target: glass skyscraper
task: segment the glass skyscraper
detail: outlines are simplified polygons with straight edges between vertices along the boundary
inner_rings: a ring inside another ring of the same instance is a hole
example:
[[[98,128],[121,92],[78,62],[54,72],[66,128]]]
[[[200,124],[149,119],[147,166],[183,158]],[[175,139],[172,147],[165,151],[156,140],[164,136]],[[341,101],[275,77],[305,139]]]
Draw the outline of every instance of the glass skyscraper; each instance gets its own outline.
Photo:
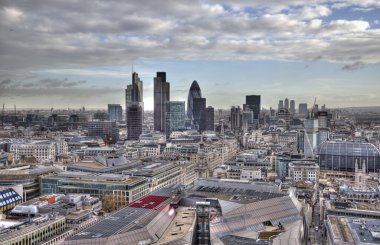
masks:
[[[178,130],[183,129],[185,124],[185,102],[183,101],[170,101],[165,103],[166,109],[165,107],[166,115],[166,129],[165,131],[168,136],[172,132]]]
[[[194,106],[193,102],[195,98],[202,98],[201,90],[196,80],[194,80],[191,85],[188,96],[187,105],[187,120],[191,123],[189,124],[194,125]]]
[[[157,74],[155,78],[154,79],[154,130],[157,131],[163,132],[166,130],[165,123],[165,103],[169,101],[170,101],[170,83],[166,81],[166,72],[157,72]]]

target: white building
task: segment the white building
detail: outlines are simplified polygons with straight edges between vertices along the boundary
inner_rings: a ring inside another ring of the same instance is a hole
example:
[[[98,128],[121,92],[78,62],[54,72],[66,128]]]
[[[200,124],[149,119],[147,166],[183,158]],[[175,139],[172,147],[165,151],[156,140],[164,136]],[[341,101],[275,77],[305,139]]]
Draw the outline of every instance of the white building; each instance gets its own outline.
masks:
[[[19,160],[23,158],[24,157],[34,157],[39,161],[54,161],[56,156],[56,146],[54,142],[35,142],[33,143],[22,143],[12,144],[10,148],[10,152],[14,154],[14,158],[15,160]]]
[[[294,162],[290,162],[288,168],[289,177],[291,178],[293,182],[304,181],[308,181],[317,182],[319,179],[319,174],[320,170],[319,166],[316,162],[312,161],[296,161]]]
[[[240,179],[243,180],[260,180],[262,179],[262,175],[261,168],[256,168],[254,169],[242,169],[241,172]]]

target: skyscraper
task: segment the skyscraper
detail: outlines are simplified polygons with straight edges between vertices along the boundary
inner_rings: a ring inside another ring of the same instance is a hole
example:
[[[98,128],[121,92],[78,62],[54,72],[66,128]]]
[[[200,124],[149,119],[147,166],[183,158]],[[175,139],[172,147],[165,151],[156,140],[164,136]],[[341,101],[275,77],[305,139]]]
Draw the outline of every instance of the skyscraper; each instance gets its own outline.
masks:
[[[183,101],[169,101],[165,103],[166,109],[165,108],[166,114],[166,131],[165,129],[166,135],[170,135],[171,132],[178,130],[183,129],[185,125],[185,102]]]
[[[284,105],[283,100],[279,100],[278,109],[279,110],[284,107]]]
[[[284,108],[288,109],[289,111],[289,100],[287,97],[285,100]]]
[[[155,78],[154,79],[154,130],[164,132],[166,128],[165,125],[165,102],[171,101],[170,100],[170,85],[171,84],[166,81],[166,72],[157,72],[157,74]]]
[[[187,104],[187,119],[190,123],[190,125],[188,126],[194,125],[193,106],[193,99],[196,98],[202,98],[201,90],[196,80],[194,80],[191,85],[191,86],[189,90]]]
[[[294,115],[295,113],[295,101],[294,100],[290,100],[290,108],[289,109],[290,113]]]
[[[230,119],[231,125],[231,130],[235,131],[240,130],[241,126],[241,109],[238,105],[238,107],[232,106],[231,109]]]
[[[206,118],[206,99],[204,98],[194,98],[193,101],[193,112],[194,124],[195,128],[199,130],[199,131],[203,131],[205,130]]]
[[[122,119],[122,108],[120,104],[108,104],[108,111],[109,117],[111,121],[121,121]]]
[[[212,131],[214,131],[214,108],[210,106],[209,105],[206,109],[205,124],[205,130]]]
[[[138,102],[133,102],[128,106],[127,111],[127,138],[130,140],[138,140],[142,132],[142,116],[143,114],[141,104]]]
[[[252,110],[253,114],[253,119],[254,119],[258,120],[260,115],[261,101],[261,96],[259,95],[247,95],[246,98],[246,103],[243,107],[243,110],[249,109]]]
[[[138,73],[134,72],[132,74],[132,84],[127,86],[126,95],[126,107],[127,105],[126,111],[127,133],[127,138],[131,140],[137,140],[142,133],[143,113],[143,83],[138,76]]]
[[[126,86],[128,87],[125,90],[125,105],[126,113],[127,111],[128,106],[132,103],[132,88],[133,88],[132,84]],[[127,113],[125,115],[125,119],[127,122]]]
[[[300,103],[299,106],[299,112],[298,112],[300,116],[305,117],[307,117],[308,114],[307,103]]]

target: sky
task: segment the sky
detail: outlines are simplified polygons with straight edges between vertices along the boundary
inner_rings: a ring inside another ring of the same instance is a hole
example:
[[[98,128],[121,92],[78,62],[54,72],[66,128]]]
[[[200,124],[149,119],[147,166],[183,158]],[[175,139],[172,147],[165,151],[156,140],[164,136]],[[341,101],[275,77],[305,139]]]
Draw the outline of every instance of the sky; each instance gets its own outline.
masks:
[[[147,110],[153,109],[153,78],[157,71],[166,71],[171,88],[171,100],[186,100],[192,80],[197,80],[208,105],[217,108],[228,108],[233,105],[243,105],[246,95],[260,94],[263,108],[276,107],[279,99],[294,99],[296,104],[305,102],[311,105],[317,97],[317,104],[325,104],[331,108],[358,106],[380,106],[380,0],[254,0],[167,0],[163,1],[151,0],[127,1],[109,0],[105,1],[85,0],[0,0],[0,102],[11,109],[15,103],[18,108],[106,108],[107,104],[116,103],[125,104],[124,92],[126,85],[131,83],[131,70],[137,71],[144,83],[144,103]]]

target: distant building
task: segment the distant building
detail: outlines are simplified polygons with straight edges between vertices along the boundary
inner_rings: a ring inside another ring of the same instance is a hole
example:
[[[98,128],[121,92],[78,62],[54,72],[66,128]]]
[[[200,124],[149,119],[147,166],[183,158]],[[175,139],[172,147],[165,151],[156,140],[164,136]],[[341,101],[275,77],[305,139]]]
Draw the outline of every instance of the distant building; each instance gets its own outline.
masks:
[[[284,108],[284,104],[283,100],[279,100],[278,106],[278,110],[281,110],[279,109]]]
[[[289,99],[287,98],[285,99],[284,108],[285,108],[289,110],[290,109],[289,104]]]
[[[119,137],[119,130],[116,124],[116,122],[108,121],[92,121],[87,123],[88,132],[88,136],[96,136],[100,137],[106,142],[111,143],[115,143],[118,141]]]
[[[140,135],[142,134],[143,113],[140,103],[136,102],[132,102],[127,109],[127,138],[130,140],[138,140]]]
[[[210,106],[209,105],[206,109],[205,124],[205,130],[210,131],[214,131],[214,108]]]
[[[195,128],[200,131],[204,131],[205,130],[206,122],[206,98],[194,98],[193,101],[193,115]]]
[[[183,129],[185,125],[185,102],[183,101],[169,101],[165,103],[166,107],[165,109],[166,115],[166,124],[165,122],[166,128],[166,135],[170,135],[171,132],[178,130]]]
[[[307,117],[308,113],[308,111],[307,104],[305,103],[300,103],[299,106],[299,110],[298,114],[302,117]]]
[[[244,104],[243,109],[244,110],[248,109],[252,110],[253,114],[253,119],[257,121],[257,123],[260,118],[261,100],[261,96],[259,95],[247,95],[246,98],[246,104]]]
[[[108,109],[109,119],[112,121],[121,121],[122,119],[122,108],[120,104],[108,104]]]
[[[98,111],[94,113],[93,118],[94,120],[105,121],[109,120],[109,114],[107,112],[103,111]],[[54,114],[52,120],[55,121],[57,120],[55,119],[54,118]]]
[[[241,109],[238,105],[237,107],[233,106],[231,108],[230,120],[231,124],[231,130],[236,131],[240,130],[241,128]]]
[[[295,101],[294,100],[290,100],[290,108],[289,109],[290,113],[294,115],[295,113]]]
[[[157,131],[164,132],[166,128],[165,125],[165,102],[171,101],[170,100],[170,83],[166,81],[166,72],[157,72],[157,74],[155,78],[154,79],[154,130]]]
[[[194,115],[193,111],[194,109],[193,100],[196,98],[202,98],[201,90],[196,80],[194,80],[189,90],[187,104],[187,110],[186,115],[187,113],[187,120],[191,123],[189,124],[194,125]]]

